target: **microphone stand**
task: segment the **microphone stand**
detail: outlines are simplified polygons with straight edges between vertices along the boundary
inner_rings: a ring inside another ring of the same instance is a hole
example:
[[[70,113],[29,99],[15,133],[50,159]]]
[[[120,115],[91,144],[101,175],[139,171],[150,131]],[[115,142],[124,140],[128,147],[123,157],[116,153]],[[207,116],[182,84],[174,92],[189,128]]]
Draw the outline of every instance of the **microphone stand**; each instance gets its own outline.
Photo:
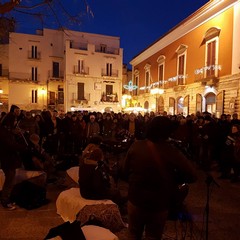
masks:
[[[209,209],[210,193],[210,187],[212,183],[216,185],[217,187],[221,187],[220,186],[214,179],[211,175],[207,173],[207,177],[205,183],[206,181],[207,187],[207,198],[205,210],[206,210],[206,233],[205,231],[206,236],[205,240],[208,240],[209,230]]]

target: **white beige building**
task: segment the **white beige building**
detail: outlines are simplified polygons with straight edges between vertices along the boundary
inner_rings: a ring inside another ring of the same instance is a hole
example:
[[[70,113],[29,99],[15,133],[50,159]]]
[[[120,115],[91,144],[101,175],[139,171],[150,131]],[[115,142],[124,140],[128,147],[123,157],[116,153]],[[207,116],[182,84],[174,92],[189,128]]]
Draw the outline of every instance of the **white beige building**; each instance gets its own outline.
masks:
[[[1,53],[0,64],[0,89],[2,89],[0,99],[3,103],[2,108],[7,106],[9,110],[10,104],[16,104],[25,110],[40,109],[55,109],[65,111],[87,109],[97,111],[103,111],[107,108],[111,109],[116,112],[121,110],[120,101],[122,93],[122,79],[123,51],[120,47],[120,38],[112,36],[65,30],[61,30],[43,29],[34,35],[18,33],[10,33],[9,38],[9,44],[1,45],[0,48]]]
[[[161,112],[165,111],[170,114],[182,114],[186,115],[200,111],[207,111],[219,117],[222,113],[231,114],[236,111],[240,116],[240,6],[240,0],[211,0],[191,15],[153,43],[141,52],[131,61],[133,76],[133,84],[139,87],[134,93],[134,105],[143,107],[146,109]]]

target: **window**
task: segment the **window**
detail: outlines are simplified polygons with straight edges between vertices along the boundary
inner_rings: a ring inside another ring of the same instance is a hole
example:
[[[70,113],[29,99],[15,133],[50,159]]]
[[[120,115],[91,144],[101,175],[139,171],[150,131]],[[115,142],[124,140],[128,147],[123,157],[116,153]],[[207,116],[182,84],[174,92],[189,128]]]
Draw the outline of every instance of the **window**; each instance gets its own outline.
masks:
[[[106,85],[106,101],[113,101],[113,85]]]
[[[59,78],[59,62],[53,62],[53,73],[52,77]]]
[[[217,76],[217,72],[218,68],[217,67],[217,41],[218,40],[214,39],[207,42],[206,43],[206,73],[205,71],[206,77],[208,77]]]
[[[176,52],[177,54],[177,85],[183,85],[185,84],[186,74],[186,60],[187,46],[182,44],[178,47],[178,48]]]
[[[100,47],[100,52],[101,52],[105,53],[107,48],[108,47],[104,44],[101,44]]]
[[[157,86],[162,87],[164,84],[164,63],[160,64],[159,63],[158,70],[158,79],[159,85]]]
[[[85,99],[84,96],[84,83],[78,83],[78,89],[77,96],[77,100],[84,100]]]
[[[55,105],[56,101],[56,97],[55,94],[56,96],[55,92],[51,91],[49,93],[49,105]]]
[[[63,87],[59,86],[58,87],[58,104],[64,104],[64,92]]]
[[[147,92],[151,91],[149,90],[150,84],[150,74],[148,70],[145,75],[145,80],[146,88],[146,92]]]
[[[34,81],[38,81],[38,71],[37,67],[32,67],[31,72],[31,80]]]
[[[159,56],[157,60],[158,66],[158,83],[159,83],[158,87],[163,87],[164,83],[164,75],[165,61],[165,57],[166,56],[162,55],[160,56]]]
[[[179,55],[178,58],[178,75],[177,73],[178,77],[178,85],[184,85],[185,81],[184,82],[185,76],[185,54],[181,54],[183,55]]]
[[[218,75],[219,66],[218,65],[218,49],[219,37],[221,29],[220,29],[213,27],[209,29],[206,31],[202,44],[202,45],[205,44],[205,56],[204,77],[217,77]]]
[[[106,75],[108,76],[112,76],[112,64],[111,63],[107,63],[106,66]]]
[[[38,90],[32,90],[32,103],[37,103],[38,101]]]
[[[77,71],[79,73],[84,73],[84,61],[82,60],[78,60]]]
[[[146,64],[144,68],[145,70],[145,92],[150,92],[150,83],[151,85],[150,80],[150,71],[151,65],[150,64]]]
[[[36,59],[38,58],[37,46],[32,46],[31,51],[31,58]]]

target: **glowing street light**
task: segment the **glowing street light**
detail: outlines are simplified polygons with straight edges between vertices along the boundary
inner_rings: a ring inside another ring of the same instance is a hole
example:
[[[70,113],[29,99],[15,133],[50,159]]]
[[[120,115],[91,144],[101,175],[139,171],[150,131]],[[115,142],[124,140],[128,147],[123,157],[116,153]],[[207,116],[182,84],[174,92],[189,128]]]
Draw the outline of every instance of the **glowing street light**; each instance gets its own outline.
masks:
[[[150,94],[155,95],[161,94],[160,95],[164,93],[164,89],[160,88],[154,88],[150,90]]]

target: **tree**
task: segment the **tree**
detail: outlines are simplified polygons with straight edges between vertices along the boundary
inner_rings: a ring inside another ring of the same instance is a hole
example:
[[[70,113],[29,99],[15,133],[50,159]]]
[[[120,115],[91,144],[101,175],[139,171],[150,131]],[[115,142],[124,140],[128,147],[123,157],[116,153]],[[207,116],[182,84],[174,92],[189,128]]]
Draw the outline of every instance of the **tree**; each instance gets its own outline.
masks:
[[[61,29],[69,28],[70,25],[80,25],[86,15],[93,17],[93,13],[87,1],[87,0],[76,1],[72,0],[64,1],[66,0],[7,0],[0,0],[0,20],[3,19],[5,23],[7,18],[9,20],[14,20],[17,24],[21,22],[17,20],[28,15],[28,17],[32,18],[33,22],[37,19],[43,28],[44,27],[49,26],[51,22],[56,28]]]

